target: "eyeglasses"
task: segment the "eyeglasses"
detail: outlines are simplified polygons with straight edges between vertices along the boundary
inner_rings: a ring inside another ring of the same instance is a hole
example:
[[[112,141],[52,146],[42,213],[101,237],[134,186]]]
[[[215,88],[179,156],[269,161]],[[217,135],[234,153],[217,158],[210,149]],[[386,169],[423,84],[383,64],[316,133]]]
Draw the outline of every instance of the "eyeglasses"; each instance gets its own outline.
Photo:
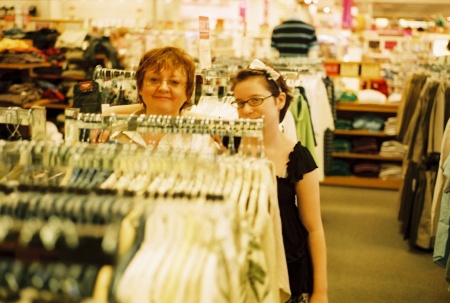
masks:
[[[254,97],[247,100],[242,101],[240,100],[236,100],[232,102],[231,103],[232,106],[236,108],[243,108],[247,102],[250,106],[252,106],[253,107],[261,105],[264,101],[266,99],[273,96],[274,95],[270,95],[266,97]]]
[[[163,82],[166,82],[167,85],[172,88],[185,88],[186,84],[187,83],[182,81],[173,79],[167,80],[162,79],[160,78],[153,77],[145,79],[145,84],[146,84],[153,87],[157,87],[161,86]]]

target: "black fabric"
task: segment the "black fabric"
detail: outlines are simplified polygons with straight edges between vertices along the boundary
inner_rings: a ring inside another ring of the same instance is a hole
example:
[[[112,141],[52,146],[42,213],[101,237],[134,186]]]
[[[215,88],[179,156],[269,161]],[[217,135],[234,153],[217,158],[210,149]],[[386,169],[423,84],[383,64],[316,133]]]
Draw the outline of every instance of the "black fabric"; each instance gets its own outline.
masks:
[[[296,196],[295,186],[297,182],[303,179],[303,175],[314,170],[317,166],[309,150],[298,142],[289,156],[289,161],[287,164],[287,178],[283,178],[277,177],[278,197],[282,227],[282,232],[288,270],[291,291],[292,295],[300,295],[303,293],[312,293],[313,280],[311,258],[308,246],[308,233],[301,221],[298,208],[296,204]]]
[[[333,150],[334,130],[327,129],[324,134],[324,172],[331,170],[333,166],[333,158],[332,154]],[[332,111],[333,119],[336,120],[337,116],[336,107],[335,102],[336,102],[334,86],[333,80],[330,77],[326,76],[323,80],[325,85],[330,106]]]
[[[57,30],[53,29],[43,28],[38,30],[26,32],[26,33],[23,39],[29,39],[33,41],[33,46],[41,50],[50,48],[54,47],[55,44],[57,39],[60,34]]]
[[[406,171],[402,186],[400,202],[400,206],[398,218],[402,223],[401,226],[401,231],[404,236],[404,239],[409,239],[410,237],[411,226],[412,208],[412,203],[415,199],[415,194],[418,194],[414,191],[415,187],[414,184],[418,183],[417,177],[419,173],[419,169],[417,164],[413,162],[409,162]]]
[[[101,94],[99,90],[99,84],[94,81],[90,81],[92,85],[92,89],[88,90],[83,90],[80,88],[84,83],[80,83],[74,86],[74,102],[73,107],[80,108],[80,111],[84,113],[101,113]]]
[[[111,64],[112,68],[117,69],[124,69],[120,64],[118,57],[118,52],[116,48],[111,44],[109,37],[104,36],[100,37],[89,36],[88,39],[89,45],[84,52],[84,57],[92,63],[96,63],[96,59],[95,55],[99,54],[103,54],[107,57]]]

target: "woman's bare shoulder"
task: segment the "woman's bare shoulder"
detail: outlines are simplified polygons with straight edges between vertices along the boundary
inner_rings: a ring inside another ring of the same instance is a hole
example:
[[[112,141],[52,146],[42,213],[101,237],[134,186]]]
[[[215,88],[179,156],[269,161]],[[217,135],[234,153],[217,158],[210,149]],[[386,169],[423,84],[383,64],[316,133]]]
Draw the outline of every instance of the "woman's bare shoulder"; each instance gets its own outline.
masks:
[[[103,110],[102,113],[103,115],[118,114],[131,114],[143,109],[143,104],[131,104],[127,105],[119,105],[110,107]]]

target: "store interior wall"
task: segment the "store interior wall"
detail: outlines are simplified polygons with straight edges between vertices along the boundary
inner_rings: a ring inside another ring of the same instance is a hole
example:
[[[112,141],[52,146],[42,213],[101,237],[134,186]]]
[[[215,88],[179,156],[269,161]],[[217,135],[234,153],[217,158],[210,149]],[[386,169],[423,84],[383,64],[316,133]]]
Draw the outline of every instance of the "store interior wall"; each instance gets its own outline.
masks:
[[[197,20],[200,15],[208,16],[214,23],[218,19],[226,20],[225,24],[232,30],[237,29],[241,22],[240,9],[241,1],[211,1],[207,4],[203,3],[185,2],[177,0],[153,0],[149,1],[137,0],[107,0],[36,0],[26,0],[22,1],[0,1],[0,6],[15,7],[16,13],[24,13],[28,7],[33,6],[37,7],[37,17],[56,19],[85,19],[96,20],[97,22],[110,23],[116,26],[120,23],[128,26],[142,19],[149,20],[152,26],[156,27],[159,22],[173,22],[176,26],[172,29],[188,30],[197,29]],[[264,21],[274,24],[279,21],[277,5],[278,1],[268,1],[268,19],[264,17],[264,0],[248,0],[246,4],[247,29],[251,31],[257,30]]]

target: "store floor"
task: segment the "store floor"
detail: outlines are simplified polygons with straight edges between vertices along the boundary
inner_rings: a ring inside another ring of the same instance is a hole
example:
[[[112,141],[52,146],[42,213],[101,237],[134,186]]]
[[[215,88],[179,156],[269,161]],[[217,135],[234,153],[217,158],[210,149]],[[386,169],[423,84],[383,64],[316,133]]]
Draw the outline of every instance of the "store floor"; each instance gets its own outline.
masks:
[[[400,224],[397,219],[398,205],[397,199],[398,193],[393,191],[327,186],[321,185],[322,214],[327,243],[328,259],[329,293],[330,303],[370,303],[393,302],[398,303],[409,302],[450,303],[449,285],[445,280],[445,269],[435,265],[432,261],[432,252],[415,249],[411,249],[400,232]]]

